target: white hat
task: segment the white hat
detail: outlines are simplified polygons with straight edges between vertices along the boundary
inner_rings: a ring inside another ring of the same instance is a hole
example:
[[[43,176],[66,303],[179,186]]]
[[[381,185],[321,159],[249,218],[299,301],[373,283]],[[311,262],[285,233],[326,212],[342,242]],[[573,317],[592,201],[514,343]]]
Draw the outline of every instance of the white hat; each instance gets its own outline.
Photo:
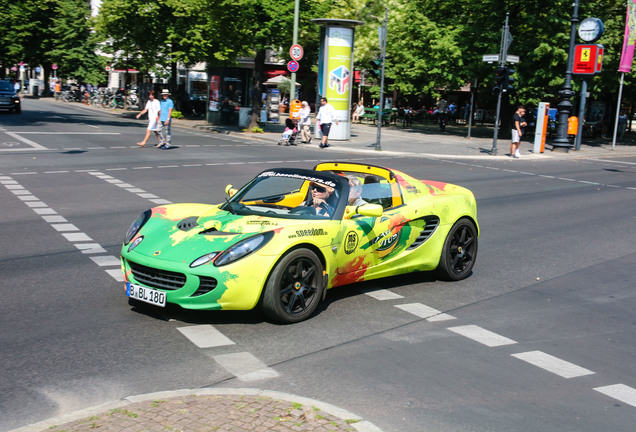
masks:
[[[164,95],[169,95],[170,93],[171,92],[167,89],[162,89],[161,94]]]

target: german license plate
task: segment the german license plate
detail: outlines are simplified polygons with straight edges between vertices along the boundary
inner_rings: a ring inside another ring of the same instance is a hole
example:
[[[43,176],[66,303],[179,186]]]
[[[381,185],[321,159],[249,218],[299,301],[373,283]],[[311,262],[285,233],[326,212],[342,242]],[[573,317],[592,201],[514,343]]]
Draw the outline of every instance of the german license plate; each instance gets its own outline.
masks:
[[[141,286],[127,282],[126,285],[126,295],[131,298],[139,300],[156,306],[165,307],[166,303],[166,295],[164,292]]]

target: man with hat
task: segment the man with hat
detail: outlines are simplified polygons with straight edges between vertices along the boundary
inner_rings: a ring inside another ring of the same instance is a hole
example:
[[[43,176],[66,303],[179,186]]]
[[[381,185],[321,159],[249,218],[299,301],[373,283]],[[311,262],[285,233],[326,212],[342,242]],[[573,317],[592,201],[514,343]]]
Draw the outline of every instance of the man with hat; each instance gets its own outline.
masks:
[[[171,124],[172,112],[174,108],[174,103],[170,97],[170,93],[168,89],[163,89],[161,93],[162,94],[162,98],[160,102],[161,109],[160,120],[162,127],[161,132],[163,140],[163,144],[158,148],[163,149],[167,149],[171,147]]]

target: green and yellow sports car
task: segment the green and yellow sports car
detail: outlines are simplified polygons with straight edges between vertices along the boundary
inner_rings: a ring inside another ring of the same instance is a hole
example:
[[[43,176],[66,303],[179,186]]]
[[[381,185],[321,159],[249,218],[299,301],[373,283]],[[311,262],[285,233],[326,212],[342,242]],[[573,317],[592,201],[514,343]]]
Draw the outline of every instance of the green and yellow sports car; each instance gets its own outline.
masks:
[[[208,310],[250,310],[259,305],[269,318],[284,323],[299,322],[309,317],[326,294],[326,290],[337,286],[410,272],[437,270],[441,278],[448,280],[462,280],[471,274],[477,255],[479,234],[475,198],[469,190],[449,183],[418,180],[396,170],[356,163],[329,162],[319,164],[313,169],[274,168],[264,171],[238,190],[228,184],[226,191],[229,197],[223,204],[174,204],[156,207],[142,213],[126,233],[121,255],[127,295],[133,305],[150,304],[161,307],[171,302],[187,309]]]

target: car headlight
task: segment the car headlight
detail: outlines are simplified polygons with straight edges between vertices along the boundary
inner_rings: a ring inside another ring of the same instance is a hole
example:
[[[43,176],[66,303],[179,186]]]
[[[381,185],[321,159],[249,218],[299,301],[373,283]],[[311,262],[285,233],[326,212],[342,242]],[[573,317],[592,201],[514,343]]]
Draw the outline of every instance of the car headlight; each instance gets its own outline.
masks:
[[[232,263],[256,251],[265,245],[273,238],[274,234],[273,232],[267,232],[265,233],[259,234],[239,242],[223,252],[214,260],[214,265],[218,267]]]
[[[135,241],[131,243],[128,249],[128,252],[130,252],[136,248],[141,242],[144,238],[144,236],[139,236]]]
[[[220,252],[213,252],[204,255],[200,257],[193,261],[190,265],[191,269],[208,263],[214,259],[219,253]]]
[[[149,219],[151,215],[151,210],[148,210],[139,215],[139,216],[131,225],[128,230],[125,236],[124,245],[127,245],[134,237],[139,231],[142,227]]]

